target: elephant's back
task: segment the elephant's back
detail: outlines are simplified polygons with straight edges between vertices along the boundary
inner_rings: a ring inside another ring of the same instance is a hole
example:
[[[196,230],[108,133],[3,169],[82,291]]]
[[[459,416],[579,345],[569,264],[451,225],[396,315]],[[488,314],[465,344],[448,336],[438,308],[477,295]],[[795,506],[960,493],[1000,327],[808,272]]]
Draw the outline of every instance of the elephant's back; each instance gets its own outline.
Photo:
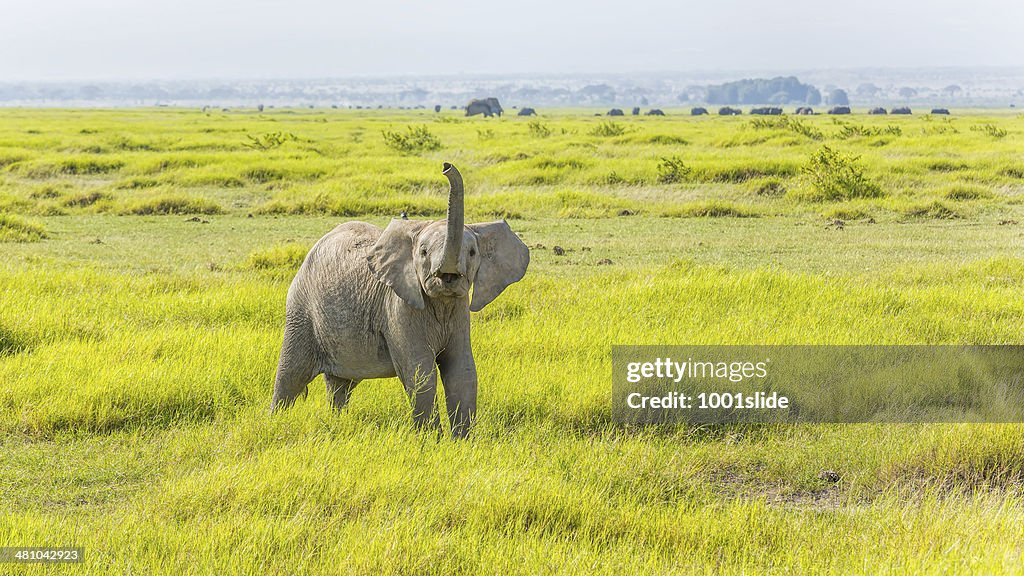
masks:
[[[288,299],[307,301],[311,299],[321,299],[340,290],[350,289],[359,285],[366,285],[373,279],[366,261],[371,249],[383,232],[379,227],[363,222],[347,222],[336,227],[317,241],[307,254],[292,283]]]
[[[382,230],[376,226],[363,222],[347,222],[338,226],[326,234],[314,245],[303,262],[302,268],[325,268],[327,272],[340,272],[348,269],[363,270],[368,274],[367,258],[371,249],[382,234]]]

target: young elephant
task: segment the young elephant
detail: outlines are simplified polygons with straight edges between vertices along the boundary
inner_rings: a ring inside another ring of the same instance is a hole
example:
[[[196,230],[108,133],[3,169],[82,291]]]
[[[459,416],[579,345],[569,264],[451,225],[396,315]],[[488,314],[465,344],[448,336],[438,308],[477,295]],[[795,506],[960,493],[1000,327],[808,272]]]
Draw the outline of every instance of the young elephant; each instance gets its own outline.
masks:
[[[450,184],[447,220],[430,222],[393,219],[385,230],[363,222],[343,223],[319,240],[307,255],[288,291],[284,337],[270,411],[291,404],[317,374],[325,374],[328,394],[337,410],[343,408],[359,380],[399,376],[410,399],[415,424],[437,426],[441,423],[433,410],[439,366],[453,435],[460,437],[467,435],[476,410],[477,376],[470,341],[470,311],[480,311],[508,286],[524,277],[529,261],[529,250],[504,221],[464,226],[463,182],[459,171],[447,162],[442,169]]]

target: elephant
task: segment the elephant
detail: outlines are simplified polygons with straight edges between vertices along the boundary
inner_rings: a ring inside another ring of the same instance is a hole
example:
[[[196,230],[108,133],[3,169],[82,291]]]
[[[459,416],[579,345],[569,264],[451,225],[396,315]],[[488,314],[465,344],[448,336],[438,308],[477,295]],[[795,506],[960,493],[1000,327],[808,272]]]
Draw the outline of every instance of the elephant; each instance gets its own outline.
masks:
[[[472,116],[482,114],[486,117],[490,117],[496,115],[500,117],[504,111],[497,98],[490,97],[490,98],[471,100],[467,106],[465,116]]]
[[[536,112],[534,108],[530,107],[524,107],[518,111],[518,116],[535,116]]]
[[[930,113],[933,115],[949,115],[950,111],[946,108],[933,108]]]
[[[719,109],[718,114],[723,116],[740,115],[742,114],[742,111],[736,108],[728,107],[730,106],[726,106]]]
[[[636,116],[639,115],[641,110],[640,107],[633,107],[632,111],[632,115]]]
[[[826,112],[831,115],[847,115],[851,113],[851,109],[847,106],[834,106]]]
[[[606,116],[624,116],[624,112],[621,109],[615,108],[609,110],[609,111]]]
[[[885,115],[887,114],[887,110],[883,107],[873,107],[875,108],[871,108],[868,112],[869,115]]]
[[[447,161],[442,167],[450,185],[447,220],[427,221],[393,219],[384,230],[364,222],[344,222],[319,240],[308,253],[288,290],[284,336],[271,401],[271,412],[291,405],[317,375],[324,374],[328,396],[335,410],[342,410],[361,379],[399,377],[410,400],[415,427],[440,429],[440,417],[433,411],[439,370],[452,436],[466,437],[475,418],[477,399],[477,374],[470,341],[470,312],[480,311],[512,284],[524,278],[531,252],[504,220],[464,226],[464,183],[458,170]]]
[[[753,107],[750,112],[751,115],[781,115],[783,111],[781,107]]]
[[[708,113],[707,109],[703,107],[695,107],[691,109],[691,116],[707,115]]]
[[[891,110],[889,114],[898,115],[912,115],[912,110],[908,107],[896,107]]]
[[[656,109],[651,109],[644,115],[653,116],[665,116],[665,113],[660,109],[654,108]]]
[[[795,114],[800,115],[814,115],[813,108],[809,107],[799,107],[795,110]]]

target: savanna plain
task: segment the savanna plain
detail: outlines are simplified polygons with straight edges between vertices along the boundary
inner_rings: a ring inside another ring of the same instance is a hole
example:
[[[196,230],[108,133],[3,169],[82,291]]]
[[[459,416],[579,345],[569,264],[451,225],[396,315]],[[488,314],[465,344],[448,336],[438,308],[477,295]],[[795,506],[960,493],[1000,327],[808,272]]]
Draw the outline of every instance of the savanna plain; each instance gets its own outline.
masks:
[[[1024,426],[1016,424],[903,424],[626,427],[611,421],[612,344],[1024,344],[1024,117],[1010,112],[954,110],[951,116],[692,117],[678,109],[663,117],[604,118],[585,110],[542,111],[541,117],[465,118],[457,111],[246,109],[205,111],[163,108],[127,110],[0,110],[0,546],[79,545],[86,557],[81,565],[0,565],[0,573],[106,574],[883,573],[1022,573],[1024,562]],[[454,162],[465,176],[467,223],[505,218],[533,252],[528,275],[473,318],[473,340],[480,381],[479,422],[466,442],[415,430],[398,380],[363,381],[343,413],[330,412],[322,379],[290,410],[267,416],[283,325],[287,286],[311,244],[337,224],[352,219],[384,224],[392,217],[443,218],[447,192],[441,161]]]

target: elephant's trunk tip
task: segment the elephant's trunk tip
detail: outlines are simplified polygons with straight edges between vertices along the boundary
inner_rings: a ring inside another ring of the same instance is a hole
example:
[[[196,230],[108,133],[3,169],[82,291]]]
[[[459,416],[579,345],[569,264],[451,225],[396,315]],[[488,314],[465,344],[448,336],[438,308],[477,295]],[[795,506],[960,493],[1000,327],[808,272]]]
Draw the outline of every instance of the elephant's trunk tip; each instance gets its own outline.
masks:
[[[443,162],[443,167],[442,174],[446,174],[455,167],[452,164],[448,162]]]

